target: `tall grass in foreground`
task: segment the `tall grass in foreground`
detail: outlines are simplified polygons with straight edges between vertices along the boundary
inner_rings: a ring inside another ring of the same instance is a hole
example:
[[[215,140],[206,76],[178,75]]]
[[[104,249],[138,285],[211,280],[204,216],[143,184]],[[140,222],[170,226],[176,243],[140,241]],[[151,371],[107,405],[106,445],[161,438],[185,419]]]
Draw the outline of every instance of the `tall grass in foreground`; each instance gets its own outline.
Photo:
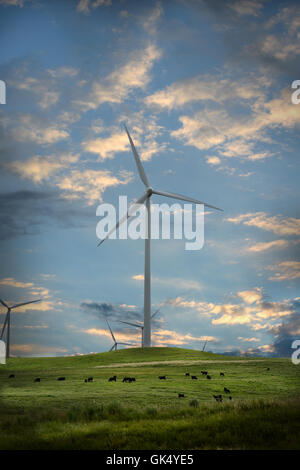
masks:
[[[49,409],[45,411],[41,409],[19,412],[2,409],[0,421],[0,449],[106,449],[110,450],[125,449],[179,449],[183,450],[202,449],[300,449],[300,400],[293,399],[282,401],[260,399],[246,402],[205,404],[198,407],[188,405],[180,408],[173,406],[163,408],[157,407],[136,408],[123,406],[118,402],[103,404],[73,406],[64,410]]]

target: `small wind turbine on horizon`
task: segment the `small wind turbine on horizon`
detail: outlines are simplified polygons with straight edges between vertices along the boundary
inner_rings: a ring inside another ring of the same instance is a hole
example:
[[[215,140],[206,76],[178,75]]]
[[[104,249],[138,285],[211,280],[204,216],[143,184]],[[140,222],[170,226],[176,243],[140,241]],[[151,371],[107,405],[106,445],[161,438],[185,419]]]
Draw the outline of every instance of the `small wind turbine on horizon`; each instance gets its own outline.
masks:
[[[114,350],[116,351],[119,344],[120,345],[127,345],[132,346],[132,344],[123,342],[117,342],[114,335],[112,330],[109,324],[107,318],[106,320],[107,324],[111,334],[112,338],[114,342],[114,343],[110,350],[108,351],[110,352]]]
[[[146,223],[145,246],[145,257],[144,280],[144,324],[143,347],[151,347],[151,284],[150,261],[151,220],[151,204],[150,199],[153,194],[176,199],[192,203],[204,205],[204,206],[218,210],[223,210],[214,206],[190,197],[179,194],[153,189],[150,185],[139,156],[126,125],[124,125],[131,147],[138,171],[140,178],[146,189],[143,195],[131,205],[124,217],[119,220],[115,227],[108,232],[105,238],[100,241],[98,245],[99,246],[113,233],[117,230],[119,226],[129,218],[132,214],[130,210],[133,206],[146,203]]]
[[[10,316],[11,310],[12,310],[21,306],[39,302],[42,300],[40,299],[31,301],[17,304],[13,305],[9,307],[4,301],[0,299],[0,303],[6,308],[7,308],[7,312],[6,315],[2,329],[0,339],[2,340],[6,326],[7,326],[7,332],[6,353],[6,358],[10,358]]]
[[[204,351],[207,343],[207,339],[204,343],[202,351],[203,353]]]

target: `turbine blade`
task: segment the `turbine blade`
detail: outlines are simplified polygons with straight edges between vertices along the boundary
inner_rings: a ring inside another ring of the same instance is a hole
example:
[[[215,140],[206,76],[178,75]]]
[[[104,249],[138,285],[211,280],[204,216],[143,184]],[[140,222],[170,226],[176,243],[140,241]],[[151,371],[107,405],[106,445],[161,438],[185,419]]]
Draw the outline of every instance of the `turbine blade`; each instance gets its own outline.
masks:
[[[112,337],[115,344],[117,343],[111,328],[109,324],[107,318],[106,320],[107,324],[110,331]]]
[[[220,211],[224,211],[223,210],[214,206],[198,200],[189,197],[174,193],[164,191],[154,190],[153,188],[152,193],[154,194],[177,199],[197,204],[202,204],[207,207],[215,209]]]
[[[1,299],[0,298],[0,302],[4,307],[9,308],[7,304]]]
[[[133,323],[119,320],[119,322],[130,325],[136,327],[142,328],[144,326],[137,324]]]
[[[33,303],[39,302],[43,299],[37,299],[39,300],[35,300],[27,302],[16,304],[11,307],[11,309],[19,307],[25,305]]]
[[[151,315],[151,319],[153,319],[157,314],[158,312],[159,314],[160,308],[159,308]]]
[[[150,186],[146,175],[139,156],[137,152],[131,137],[127,128],[126,125],[124,125],[126,132],[128,136],[131,147],[136,163],[139,174],[142,181],[146,187],[149,187]]]
[[[99,246],[113,233],[117,230],[120,225],[124,222],[132,215],[132,211],[137,204],[143,204],[147,197],[147,193],[144,193],[142,197],[135,201],[131,204],[130,205],[127,212],[118,222],[114,228],[110,230],[104,238],[99,242],[97,246]]]
[[[115,344],[110,348],[109,352],[110,352],[115,348]]]

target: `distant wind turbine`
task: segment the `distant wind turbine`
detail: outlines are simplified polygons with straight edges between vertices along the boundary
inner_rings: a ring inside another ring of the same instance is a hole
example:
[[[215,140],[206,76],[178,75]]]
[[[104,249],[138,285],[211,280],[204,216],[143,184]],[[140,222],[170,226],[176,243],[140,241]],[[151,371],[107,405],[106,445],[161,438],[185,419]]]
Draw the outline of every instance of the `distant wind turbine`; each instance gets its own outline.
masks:
[[[132,346],[132,344],[123,342],[117,342],[114,335],[112,330],[107,320],[106,321],[111,334],[112,338],[114,342],[114,343],[110,350],[108,351],[110,352],[114,350],[117,350],[118,345],[128,345]]]
[[[207,339],[204,343],[202,351],[203,353],[204,351],[207,343]]]
[[[141,347],[143,347],[144,343],[144,325],[142,324],[133,323],[120,320],[118,321],[121,322],[121,323],[133,326],[137,328],[141,328]],[[151,319],[153,319],[156,314],[159,313],[160,309],[159,307],[151,316]]]
[[[6,354],[6,358],[10,358],[10,316],[11,310],[12,310],[21,306],[33,303],[39,302],[42,300],[40,299],[31,301],[17,304],[13,305],[9,307],[4,301],[0,299],[0,303],[5,307],[7,308],[7,311],[2,330],[0,338],[2,340],[6,326],[7,326],[7,333]]]
[[[101,240],[98,245],[99,246],[124,222],[132,215],[130,209],[137,204],[146,204],[146,223],[145,246],[145,258],[144,281],[144,332],[143,347],[151,347],[151,285],[150,262],[150,251],[151,229],[151,204],[150,199],[153,194],[176,199],[192,203],[205,205],[204,206],[218,210],[223,210],[214,206],[190,197],[170,192],[153,189],[150,185],[139,156],[128,130],[126,126],[124,126],[129,140],[136,164],[140,178],[142,181],[146,189],[144,193],[128,210],[124,217],[121,218],[113,229],[108,232],[104,239]]]

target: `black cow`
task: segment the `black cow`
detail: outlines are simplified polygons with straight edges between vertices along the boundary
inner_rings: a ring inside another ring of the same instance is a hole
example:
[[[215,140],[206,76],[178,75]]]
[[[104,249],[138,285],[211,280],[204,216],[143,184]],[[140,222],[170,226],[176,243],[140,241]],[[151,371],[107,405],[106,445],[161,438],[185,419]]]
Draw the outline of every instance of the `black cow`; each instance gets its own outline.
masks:
[[[184,398],[184,394],[182,393],[178,393],[178,398]]]
[[[14,374],[10,374],[8,378],[11,379],[11,378],[15,378],[15,375]]]
[[[185,376],[188,376],[186,377],[190,376],[190,373],[186,372],[188,373],[185,373]]]
[[[196,376],[191,376],[191,379],[194,380],[198,380],[198,377]]]
[[[33,381],[36,382],[40,382],[40,378],[37,378]]]
[[[116,383],[117,376],[112,376],[114,377],[111,377],[107,380],[110,382],[115,381]]]
[[[86,383],[89,381],[86,379],[83,381]]]
[[[87,380],[89,381],[87,382],[92,382],[93,381],[93,377],[89,377]]]
[[[67,379],[64,377],[60,377],[56,380],[61,381],[63,381]]]
[[[220,372],[220,376],[224,376],[223,377],[226,375],[222,372]]]
[[[224,388],[224,392],[227,393],[231,393],[230,390],[225,387]]]
[[[166,376],[159,376],[158,378],[161,380],[166,380]]]
[[[222,395],[213,395],[213,396],[217,402],[222,402]]]
[[[232,397],[231,396],[227,397],[230,399],[228,400],[232,400]]]
[[[206,378],[209,380],[211,380],[211,376],[210,375],[206,375]]]
[[[269,367],[265,370],[270,371],[270,368]]]
[[[203,375],[207,375],[209,373],[206,371],[201,371],[202,376]]]

